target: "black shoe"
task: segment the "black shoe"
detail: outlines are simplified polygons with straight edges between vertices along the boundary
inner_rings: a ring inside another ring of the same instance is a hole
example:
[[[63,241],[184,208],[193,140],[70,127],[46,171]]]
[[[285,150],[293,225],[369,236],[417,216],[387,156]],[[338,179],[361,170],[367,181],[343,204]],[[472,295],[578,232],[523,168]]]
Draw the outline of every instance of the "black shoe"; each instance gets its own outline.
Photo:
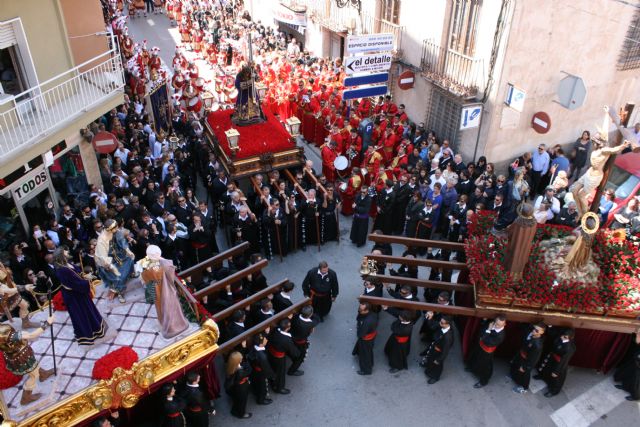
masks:
[[[285,395],[290,394],[290,390],[285,388],[283,388],[279,390],[273,390],[274,393]]]
[[[300,376],[304,375],[304,371],[300,370],[295,370],[297,371],[291,372],[286,373],[290,376]]]
[[[389,373],[393,373],[392,374],[400,371],[399,370],[399,369],[394,368],[390,368],[389,371]]]
[[[618,384],[615,384],[614,387],[618,389],[622,389],[620,390],[624,389],[622,385]]]
[[[473,387],[477,389],[483,388],[486,385],[481,383],[482,382],[477,382]]]
[[[544,396],[548,398],[550,398],[556,395],[556,394],[549,391],[548,391],[544,393]]]
[[[431,378],[426,382],[431,385],[436,383],[439,381],[433,378]]]
[[[628,401],[634,401],[638,399],[636,399],[631,395],[629,395],[624,398]]]
[[[361,375],[371,375],[370,371],[369,373],[367,373],[363,371],[360,370],[356,372],[358,373],[356,374]]]
[[[273,402],[272,399],[267,399],[267,398],[262,401],[263,402],[259,402],[256,404],[261,405],[268,405],[272,403]]]
[[[541,374],[537,374],[533,376],[533,379],[540,380],[544,379],[543,378],[543,376]]]

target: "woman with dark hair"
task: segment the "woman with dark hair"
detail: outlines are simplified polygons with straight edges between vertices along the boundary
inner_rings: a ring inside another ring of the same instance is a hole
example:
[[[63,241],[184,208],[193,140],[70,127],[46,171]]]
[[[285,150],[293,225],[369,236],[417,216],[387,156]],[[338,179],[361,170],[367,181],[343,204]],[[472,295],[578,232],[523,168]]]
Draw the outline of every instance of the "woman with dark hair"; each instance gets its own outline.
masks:
[[[587,163],[589,153],[591,146],[591,138],[589,130],[584,130],[581,137],[576,140],[573,145],[571,154],[573,158],[571,172],[571,178],[578,179],[581,175],[583,169]]]
[[[476,174],[477,173],[481,174],[485,171],[487,164],[487,160],[485,156],[480,156],[477,161],[475,165]]]
[[[251,368],[247,364],[243,363],[243,356],[240,352],[234,351],[227,360],[226,371],[225,389],[232,401],[231,414],[236,417],[244,419],[251,418],[252,414],[246,411],[246,406],[251,386],[250,385],[249,376],[251,372]]]
[[[186,427],[186,421],[182,412],[184,410],[185,406],[184,402],[176,397],[175,386],[171,383],[167,383],[162,386],[161,390],[163,415],[161,423],[161,427]]]

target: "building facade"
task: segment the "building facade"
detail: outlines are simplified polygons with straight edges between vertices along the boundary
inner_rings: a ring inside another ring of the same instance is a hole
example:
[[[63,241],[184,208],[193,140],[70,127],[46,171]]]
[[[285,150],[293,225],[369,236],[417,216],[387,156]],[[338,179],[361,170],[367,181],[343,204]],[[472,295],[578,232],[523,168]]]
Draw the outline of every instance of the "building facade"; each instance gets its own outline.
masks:
[[[411,121],[424,123],[442,138],[448,138],[467,160],[483,155],[497,163],[507,162],[539,144],[564,144],[574,141],[586,129],[596,132],[596,125],[602,123],[603,105],[616,107],[637,103],[640,91],[640,0],[542,0],[538,1],[496,0],[287,0],[280,1],[253,0],[247,4],[264,22],[271,20],[281,29],[304,41],[305,48],[317,55],[334,58],[344,56],[344,42],[347,35],[386,32],[394,33],[394,63],[390,73],[389,90],[397,103],[405,103]],[[414,88],[405,91],[398,88],[397,77],[408,69],[416,74]],[[548,116],[546,133],[538,133],[532,128],[533,115],[540,112]],[[465,123],[464,114],[482,108],[474,123]],[[640,113],[637,107],[628,118],[631,124],[639,120]]]
[[[70,193],[82,193],[90,182],[100,182],[96,155],[92,145],[81,138],[79,131],[97,118],[123,102],[124,86],[123,68],[117,46],[106,31],[100,2],[96,0],[3,0],[0,15],[0,201],[3,218],[10,218],[14,223],[0,225],[5,234],[14,227],[23,227],[26,231],[50,202],[56,210],[59,204],[54,182],[58,181]]]

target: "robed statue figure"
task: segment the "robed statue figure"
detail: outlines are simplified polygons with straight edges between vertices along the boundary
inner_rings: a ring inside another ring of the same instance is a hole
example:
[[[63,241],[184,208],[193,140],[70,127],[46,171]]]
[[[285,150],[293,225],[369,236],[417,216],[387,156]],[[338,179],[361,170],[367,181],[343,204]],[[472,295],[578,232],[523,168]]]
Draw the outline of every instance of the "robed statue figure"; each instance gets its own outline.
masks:
[[[238,92],[234,114],[232,116],[232,122],[238,126],[244,126],[259,123],[265,121],[265,118],[261,108],[260,100],[255,87],[255,77],[252,68],[249,64],[244,63],[236,76],[235,82],[235,86]]]

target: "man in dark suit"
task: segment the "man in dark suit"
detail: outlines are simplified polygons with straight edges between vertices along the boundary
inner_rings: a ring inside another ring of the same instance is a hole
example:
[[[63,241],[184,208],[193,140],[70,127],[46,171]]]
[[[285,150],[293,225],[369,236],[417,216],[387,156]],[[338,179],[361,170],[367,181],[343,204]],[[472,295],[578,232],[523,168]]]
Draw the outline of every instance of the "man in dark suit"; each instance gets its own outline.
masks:
[[[305,373],[299,368],[305,359],[309,345],[309,337],[318,323],[317,318],[313,316],[314,312],[312,306],[306,305],[301,309],[299,314],[295,315],[292,320],[292,324],[291,333],[293,341],[300,353],[298,358],[294,359],[287,373],[292,376],[300,376]]]
[[[523,394],[528,391],[532,369],[537,365],[541,355],[543,343],[543,335],[546,329],[546,325],[539,323],[531,326],[531,331],[527,331],[519,351],[515,356],[511,362],[511,377],[516,384],[512,391]]]
[[[326,261],[321,261],[317,268],[309,270],[302,284],[304,296],[311,297],[314,310],[320,317],[320,321],[323,322],[324,317],[328,315],[331,309],[332,303],[337,298],[339,291],[339,286],[336,272],[330,269]]]

